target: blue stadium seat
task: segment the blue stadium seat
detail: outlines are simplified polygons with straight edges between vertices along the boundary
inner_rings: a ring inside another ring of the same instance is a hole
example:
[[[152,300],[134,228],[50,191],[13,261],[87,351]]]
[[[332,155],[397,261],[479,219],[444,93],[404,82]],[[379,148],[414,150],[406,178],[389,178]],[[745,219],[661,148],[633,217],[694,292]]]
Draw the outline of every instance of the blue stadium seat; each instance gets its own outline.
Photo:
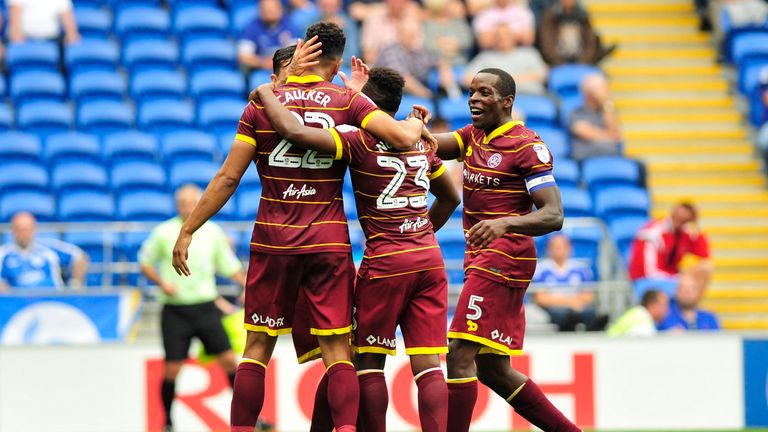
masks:
[[[167,177],[164,169],[159,163],[147,161],[129,161],[117,163],[111,168],[111,181],[112,189],[119,193],[130,190],[144,189],[145,190],[152,189],[160,191],[167,191]]]
[[[165,70],[147,70],[135,73],[131,80],[131,94],[135,101],[140,104],[153,99],[174,99],[178,100],[183,99],[186,93],[187,85],[187,80],[184,74],[177,71]]]
[[[7,87],[6,76],[4,75],[0,75],[0,97],[5,97],[7,93]]]
[[[586,258],[596,262],[599,256],[599,251],[600,243],[603,237],[603,231],[597,226],[572,226],[563,230],[563,233],[569,237],[572,244],[573,256],[577,258]]]
[[[15,103],[37,100],[64,100],[66,92],[66,85],[63,77],[58,72],[33,70],[24,72],[20,71],[12,75],[10,82],[10,95]]]
[[[354,194],[344,191],[342,191],[343,202],[343,206],[345,214],[348,220],[354,220],[358,219],[358,215],[357,208],[355,204]]]
[[[47,171],[42,165],[29,162],[15,162],[4,164],[0,170],[0,192],[6,193],[10,191],[19,190],[30,190],[47,191],[49,186],[49,176]]]
[[[218,166],[214,162],[196,161],[186,161],[171,165],[170,170],[170,186],[173,191],[185,184],[190,183],[195,184],[204,189],[210,181],[214,177],[218,170]]]
[[[151,232],[145,231],[131,231],[122,233],[119,245],[119,252],[121,259],[131,262],[138,262],[138,253],[142,244],[149,236]]]
[[[559,127],[538,126],[533,130],[537,133],[553,155],[555,161],[555,165],[563,158],[569,157],[571,152],[570,144],[567,132]]]
[[[101,8],[106,6],[110,8],[113,2],[112,0],[74,0],[73,3],[76,8],[84,7],[85,8]]]
[[[201,131],[190,130],[175,132],[164,137],[162,143],[162,157],[165,162],[169,164],[174,164],[189,160],[213,161],[217,152],[217,148],[215,138],[211,135]]]
[[[592,199],[589,193],[582,189],[571,186],[562,186],[560,189],[564,213],[565,217],[590,217],[594,216]]]
[[[12,216],[19,212],[25,211],[33,214],[39,222],[49,222],[54,220],[56,215],[54,198],[48,193],[37,191],[18,191],[0,194],[0,221],[5,222],[9,221]]]
[[[5,131],[9,129],[13,126],[13,114],[9,106],[4,103],[0,103],[0,131]]]
[[[78,127],[87,131],[99,134],[106,134],[128,129],[134,124],[134,112],[130,105],[124,102],[112,101],[93,101],[81,104],[78,109],[77,118]]]
[[[201,39],[188,42],[183,46],[182,53],[182,61],[188,71],[194,72],[206,69],[230,69],[235,70],[237,66],[236,57],[236,50],[233,42],[226,39]]]
[[[230,34],[236,37],[240,37],[244,30],[257,16],[257,8],[252,1],[234,5],[230,7],[231,12],[230,17]]]
[[[463,260],[465,255],[466,241],[463,230],[462,228],[455,228],[447,226],[437,232],[436,236],[442,252],[443,256],[446,260]]]
[[[630,186],[637,186],[641,184],[641,167],[637,161],[620,156],[599,156],[586,159],[583,163],[582,169],[584,181],[591,192],[595,193],[597,190],[617,186],[629,185]]]
[[[190,94],[199,104],[207,100],[217,98],[243,98],[246,92],[245,82],[241,73],[233,70],[226,69],[222,70],[205,70],[194,74],[190,79]]]
[[[553,173],[557,184],[561,187],[576,187],[579,185],[581,176],[579,166],[576,161],[569,159],[559,159],[561,160],[556,160],[553,169]]]
[[[134,130],[130,130],[111,134],[104,139],[104,157],[107,162],[111,164],[116,164],[117,162],[138,161],[147,161],[152,162],[157,161],[159,152],[159,146],[155,136]]]
[[[125,43],[145,39],[167,39],[170,34],[170,18],[168,12],[160,8],[141,6],[119,10],[116,14],[115,25],[115,34]]]
[[[84,250],[88,255],[91,262],[101,263],[106,262],[116,261],[116,239],[112,232],[104,231],[89,232],[75,231],[70,231],[63,234],[63,241],[77,246]]]
[[[568,97],[580,94],[580,84],[584,77],[596,73],[602,73],[600,69],[595,66],[582,64],[568,64],[554,67],[550,70],[548,80],[548,88],[550,92],[562,97]]]
[[[133,221],[158,221],[167,219],[173,216],[174,210],[174,202],[170,193],[157,191],[137,191],[122,193],[118,198],[118,216],[120,220]]]
[[[459,98],[443,98],[439,100],[438,105],[439,112],[444,119],[451,124],[451,129],[458,129],[471,123],[471,116],[468,105],[469,99],[467,95],[464,95]]]
[[[256,189],[261,190],[261,186],[260,179],[258,172],[254,164],[250,164],[244,174],[240,181],[238,190],[247,191]]]
[[[178,9],[174,16],[174,31],[179,38],[186,42],[196,39],[203,38],[225,38],[228,36],[229,20],[226,13],[214,6],[197,5],[184,8]]]
[[[219,211],[211,218],[215,221],[232,221],[238,219],[236,204],[236,200],[230,198]]]
[[[6,65],[9,71],[13,74],[26,70],[37,69],[53,71],[57,71],[60,60],[60,53],[59,48],[55,42],[43,41],[30,41],[19,43],[12,43],[8,45],[6,53]]]
[[[86,71],[73,75],[70,81],[70,96],[78,103],[100,99],[109,99],[118,101],[122,101],[126,92],[127,85],[123,76],[114,71],[96,71]]]
[[[59,220],[67,222],[82,221],[109,221],[114,219],[115,213],[114,199],[111,195],[105,192],[84,192],[80,191],[61,195],[59,199],[58,214]]]
[[[80,162],[71,161],[58,164],[54,166],[51,176],[52,177],[51,184],[53,190],[58,194],[65,192],[72,192],[80,190],[91,191],[107,191],[109,185],[107,172],[103,165],[93,162],[80,161]]]
[[[766,120],[765,107],[763,101],[763,97],[762,93],[758,87],[749,96],[749,119],[753,126],[760,127]]]
[[[93,135],[70,131],[52,135],[47,138],[45,148],[45,159],[49,164],[53,164],[66,161],[80,161],[101,162],[101,149],[98,137]]]
[[[0,134],[0,166],[14,162],[28,162],[41,163],[42,146],[38,137],[32,134],[17,132],[8,132]]]
[[[260,202],[261,196],[261,187],[248,190],[240,191],[236,194],[237,206],[237,218],[241,220],[246,220],[251,221],[255,220]]]
[[[748,60],[744,61],[738,72],[738,83],[739,89],[743,95],[749,96],[759,87],[760,78],[762,73],[768,73],[768,59],[756,59],[754,60]]]
[[[250,75],[248,80],[248,84],[250,89],[254,89],[263,84],[270,82],[271,78],[271,71],[267,70],[254,70]]]
[[[224,160],[228,154],[232,144],[234,140],[235,130],[230,132],[225,132],[219,135],[218,142],[219,152]]]
[[[175,70],[179,59],[179,49],[175,43],[165,40],[138,40],[129,43],[124,47],[123,56],[123,61],[126,67],[133,72],[140,70],[159,69]]]
[[[220,4],[219,0],[166,0],[170,5],[172,9],[176,11],[181,10],[185,8],[192,7],[208,6],[209,7],[218,7]],[[225,7],[231,6],[231,1],[227,0],[223,2]]]
[[[162,6],[162,0],[108,0],[113,6],[116,10],[124,10],[134,8],[138,8],[151,7],[158,8]]]
[[[408,114],[412,112],[412,108],[414,104],[425,106],[433,113],[435,112],[435,104],[429,99],[421,98],[409,95],[403,94],[400,106],[395,116],[399,120],[405,119]]]
[[[64,57],[66,68],[71,73],[92,70],[115,70],[118,64],[120,56],[119,48],[115,42],[109,40],[91,39],[86,39],[77,44],[66,46]]]
[[[557,117],[558,113],[557,106],[554,100],[548,96],[525,94],[521,94],[516,97],[514,103],[514,107],[524,113],[526,126],[536,131],[542,126],[553,127],[557,125]]]
[[[164,133],[172,130],[188,128],[193,126],[195,117],[193,105],[190,102],[170,100],[156,100],[147,102],[140,106],[138,116],[138,126],[142,129],[152,131],[158,133]]]
[[[236,131],[239,120],[247,103],[246,101],[235,99],[220,100],[214,100],[202,103],[199,108],[198,121],[198,125],[206,130],[214,133],[231,132]]]
[[[597,192],[595,198],[595,212],[609,224],[614,220],[620,218],[634,216],[647,218],[650,207],[650,200],[647,190],[637,187],[615,187],[604,189]]]
[[[71,109],[69,105],[63,102],[57,101],[37,101],[25,103],[18,108],[17,117],[17,125],[19,129],[33,132],[39,135],[48,135],[53,133],[62,132],[70,129],[74,122],[74,117]]]
[[[732,57],[735,64],[741,66],[746,60],[759,58],[768,59],[768,32],[750,32],[739,34],[734,36],[732,42]]]
[[[250,244],[252,236],[252,231],[244,231],[240,232],[233,236],[235,240],[235,249],[238,256],[241,260],[249,260],[250,254]]]
[[[625,264],[629,262],[629,257],[632,241],[637,233],[649,220],[645,217],[627,217],[625,218],[620,218],[612,221],[609,226],[609,230],[614,241]]]
[[[112,24],[110,15],[103,8],[81,7],[77,7],[74,11],[79,32],[82,38],[107,39],[111,31]]]

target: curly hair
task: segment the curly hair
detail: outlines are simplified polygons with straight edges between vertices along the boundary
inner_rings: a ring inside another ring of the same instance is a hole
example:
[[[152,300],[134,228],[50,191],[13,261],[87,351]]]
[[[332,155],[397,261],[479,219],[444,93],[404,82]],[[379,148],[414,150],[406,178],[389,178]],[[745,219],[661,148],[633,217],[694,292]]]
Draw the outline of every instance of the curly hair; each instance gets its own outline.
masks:
[[[289,65],[291,61],[296,49],[296,44],[289,46],[281,48],[275,51],[272,58],[272,67],[274,75],[279,75],[279,74],[283,67]]]
[[[367,96],[382,109],[387,112],[393,113],[398,111],[401,102],[403,90],[405,84],[403,78],[399,73],[392,69],[383,67],[375,67],[370,70],[368,81],[362,89],[362,92]]]
[[[319,57],[329,60],[335,60],[340,59],[343,55],[346,41],[346,37],[343,31],[337,24],[328,22],[319,22],[310,26],[306,31],[305,40],[308,40],[317,34],[318,42],[322,42],[322,55]]]

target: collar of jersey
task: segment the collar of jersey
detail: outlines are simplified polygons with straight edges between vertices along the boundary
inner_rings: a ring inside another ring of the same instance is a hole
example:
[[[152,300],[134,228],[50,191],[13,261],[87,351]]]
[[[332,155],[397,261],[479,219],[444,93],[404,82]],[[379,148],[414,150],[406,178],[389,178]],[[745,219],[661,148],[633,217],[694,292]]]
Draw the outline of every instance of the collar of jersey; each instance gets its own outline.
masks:
[[[522,125],[524,123],[520,121],[510,121],[500,126],[494,130],[488,135],[483,139],[483,144],[488,144],[490,141],[506,132],[512,128],[518,125]]]
[[[286,81],[287,84],[293,83],[297,83],[301,84],[321,82],[325,80],[317,75],[307,75],[305,76],[289,76]]]

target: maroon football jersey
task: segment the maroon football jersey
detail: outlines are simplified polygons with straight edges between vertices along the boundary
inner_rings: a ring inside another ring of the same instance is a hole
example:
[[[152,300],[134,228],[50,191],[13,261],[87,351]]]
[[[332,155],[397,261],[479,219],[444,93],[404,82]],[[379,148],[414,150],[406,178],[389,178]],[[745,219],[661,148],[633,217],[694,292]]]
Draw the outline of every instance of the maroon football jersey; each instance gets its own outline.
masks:
[[[431,269],[445,268],[428,215],[427,198],[431,180],[443,174],[446,169],[431,147],[419,141],[412,151],[400,152],[363,130],[343,125],[330,130],[337,144],[337,158],[348,162],[360,221],[366,238],[365,263],[368,278],[386,277]]]
[[[320,154],[294,146],[276,133],[268,120],[262,106],[251,100],[241,117],[236,138],[254,145],[258,151],[254,160],[261,180],[262,194],[251,242],[251,250],[264,253],[283,254],[296,254],[330,252],[350,252],[351,248],[342,199],[342,185],[347,163],[334,160],[333,156]],[[361,94],[325,81],[319,76],[288,77],[287,84],[275,90],[277,97],[305,125],[330,129],[338,124],[352,124],[365,126],[371,117],[381,112],[371,100]]]
[[[529,214],[532,210],[533,202],[530,194],[541,188],[555,186],[555,181],[552,172],[552,155],[536,133],[525,127],[522,122],[513,121],[499,127],[487,136],[484,131],[469,125],[454,132],[464,154],[463,187],[463,223],[465,232],[482,220]],[[465,273],[476,272],[480,275],[507,281],[510,286],[526,287],[532,278],[536,263],[536,251],[532,237],[513,233],[508,233],[492,242],[485,248],[480,249],[468,247],[465,257]]]

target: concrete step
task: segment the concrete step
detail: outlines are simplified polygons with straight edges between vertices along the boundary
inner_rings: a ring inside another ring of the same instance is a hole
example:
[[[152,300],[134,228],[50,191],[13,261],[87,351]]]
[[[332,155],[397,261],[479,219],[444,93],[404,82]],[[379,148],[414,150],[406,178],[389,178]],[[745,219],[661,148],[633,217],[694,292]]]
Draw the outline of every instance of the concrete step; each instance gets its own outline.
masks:
[[[707,90],[702,89],[700,90],[682,88],[669,90],[655,90],[651,89],[645,90],[637,88],[638,89],[618,90],[613,91],[615,100],[634,99],[656,99],[671,102],[672,99],[681,99],[689,101],[707,100],[717,98],[731,98],[730,94],[728,90],[717,89]],[[661,104],[657,107],[662,107],[666,104]]]
[[[724,291],[728,292],[737,291],[756,290],[760,290],[765,289],[768,285],[768,281],[728,282],[719,281],[717,282],[711,282],[708,291]]]
[[[768,314],[768,303],[717,303],[703,302],[702,307],[706,309],[710,310],[719,315],[730,314]]]
[[[628,27],[645,28],[651,25],[657,28],[698,27],[698,19],[695,15],[687,13],[683,14],[655,14],[622,14],[610,15],[606,14],[593,17],[592,22],[593,26],[601,30],[628,28]]]
[[[618,93],[625,93],[645,91],[678,93],[676,92],[727,92],[730,88],[728,83],[720,78],[715,78],[703,80],[692,78],[686,81],[675,81],[671,80],[657,81],[630,81],[612,80],[610,86],[613,92]]]
[[[743,225],[745,224],[719,226],[707,225],[707,220],[704,220],[704,230],[711,236],[716,236],[720,235],[725,236],[759,236],[762,238],[768,235],[768,224],[762,225]]]
[[[753,155],[733,154],[707,155],[673,155],[651,154],[647,155],[638,156],[638,158],[644,161],[646,165],[653,164],[681,164],[689,163],[700,164],[721,163],[725,164],[746,163],[756,160]]]
[[[681,99],[666,95],[645,95],[647,96],[625,97],[616,97],[615,104],[619,110],[627,109],[702,109],[717,108],[722,109],[727,108],[731,109],[734,108],[734,102],[732,98],[724,95],[700,95],[700,97],[689,99]]]
[[[756,270],[750,270],[748,271],[740,269],[736,272],[726,272],[724,268],[720,268],[714,272],[712,277],[714,282],[729,282],[733,283],[744,282],[763,282],[768,283],[768,272]]]
[[[675,14],[676,13],[689,13],[694,11],[693,5],[689,3],[671,1],[671,2],[600,2],[591,1],[587,3],[587,8],[592,15],[597,16],[601,16],[604,14],[622,14],[655,13]]]
[[[764,243],[758,247],[754,248],[749,248],[745,247],[737,249],[727,249],[719,248],[716,246],[712,246],[713,253],[716,257],[735,259],[741,258],[758,259],[768,259],[768,249],[766,249]]]
[[[714,58],[705,57],[669,58],[656,58],[652,59],[634,58],[618,58],[611,56],[600,65],[607,68],[616,67],[652,67],[656,68],[691,67],[695,67],[710,66],[714,65]]]
[[[705,187],[709,190],[717,190],[717,188],[731,188],[744,186],[753,187],[765,187],[766,183],[766,179],[757,172],[739,177],[719,177],[706,175],[703,171],[700,175],[676,176],[666,176],[652,175],[648,176],[648,186],[653,189],[659,188],[690,187]]]
[[[697,204],[705,204],[712,203],[720,205],[727,203],[745,203],[764,204],[768,207],[768,191],[761,188],[754,188],[750,189],[742,188],[728,192],[712,192],[708,190],[704,191],[700,188],[695,188],[690,191],[697,194],[696,199]],[[672,203],[677,202],[682,198],[684,198],[684,194],[667,192],[665,191],[655,191],[652,195],[655,202],[660,203]]]
[[[758,161],[753,158],[743,162],[726,162],[722,161],[708,162],[688,161],[664,163],[660,162],[647,165],[646,170],[652,175],[659,173],[664,174],[677,173],[681,174],[706,172],[713,176],[731,175],[739,173],[760,171],[760,165]]]
[[[708,301],[718,301],[749,300],[758,299],[762,301],[768,301],[768,289],[764,288],[757,289],[718,290],[710,288],[705,294],[704,298]]]
[[[742,128],[738,128],[718,130],[712,130],[692,129],[683,127],[669,130],[645,130],[641,129],[629,130],[624,130],[623,135],[627,142],[634,140],[709,140],[715,139],[732,140],[744,140],[748,137],[746,131]]]
[[[675,46],[683,48],[692,44],[703,45],[711,43],[711,39],[709,35],[705,33],[666,33],[644,34],[638,34],[616,33],[603,36],[604,41],[609,44],[617,44],[622,47],[641,48],[641,47],[650,48],[662,46],[667,47]]]
[[[735,331],[756,330],[768,330],[768,317],[756,316],[758,317],[744,317],[740,316],[735,318],[721,317],[721,321],[722,325],[725,330]]]
[[[625,152],[627,156],[641,158],[645,156],[657,154],[658,155],[715,155],[724,154],[728,155],[735,154],[752,155],[754,151],[753,145],[747,143],[743,143],[728,145],[704,145],[698,146],[685,144],[681,144],[676,146],[668,146],[647,141],[631,141],[627,140],[625,146]]]
[[[704,222],[705,226],[709,228],[727,226],[737,223],[747,226],[768,226],[768,209],[764,204],[759,207],[754,203],[749,202],[745,203],[701,203],[696,201],[697,196],[694,194],[688,195],[684,194],[680,194],[680,200],[674,201],[671,205],[669,202],[655,203],[651,214],[655,217],[663,217],[667,216],[672,205],[682,201],[696,202],[698,210]]]
[[[649,79],[664,77],[674,78],[683,77],[709,78],[722,76],[722,68],[718,65],[709,63],[709,64],[689,66],[681,65],[657,66],[646,65],[634,67],[633,66],[609,65],[605,67],[606,73],[614,80],[626,77],[637,77]]]
[[[728,269],[735,269],[739,271],[748,270],[764,269],[768,268],[768,257],[721,257],[717,256],[712,260],[715,266],[716,271]]]
[[[699,111],[678,109],[665,110],[633,109],[625,109],[620,112],[619,117],[623,125],[634,123],[646,123],[661,124],[672,123],[676,124],[683,123],[689,124],[696,123],[698,128],[698,123],[709,124],[715,123],[739,126],[744,122],[742,114],[732,109],[714,109],[711,108]]]

